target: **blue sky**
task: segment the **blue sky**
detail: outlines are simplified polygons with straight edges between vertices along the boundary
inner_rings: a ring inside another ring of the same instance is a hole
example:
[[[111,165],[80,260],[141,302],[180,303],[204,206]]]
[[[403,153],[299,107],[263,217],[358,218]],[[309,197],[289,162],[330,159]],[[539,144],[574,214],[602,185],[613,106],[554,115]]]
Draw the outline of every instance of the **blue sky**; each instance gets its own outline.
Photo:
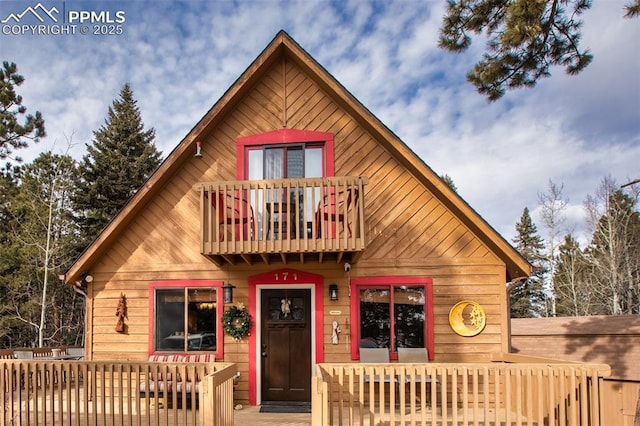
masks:
[[[451,175],[462,197],[509,241],[525,205],[537,220],[538,194],[547,192],[549,180],[564,186],[563,194],[569,200],[568,223],[578,235],[584,232],[582,203],[588,194],[594,194],[605,175],[622,184],[640,176],[640,19],[623,19],[625,0],[597,0],[586,14],[582,46],[588,46],[596,59],[582,74],[570,78],[560,69],[552,69],[552,76],[533,88],[512,92],[491,105],[465,81],[465,75],[485,48],[478,38],[467,53],[451,54],[436,47],[446,0],[364,1],[265,0],[245,1],[40,1],[46,10],[56,7],[68,21],[69,12],[109,12],[109,19],[116,21],[118,11],[125,12],[120,34],[96,35],[89,21],[89,34],[81,35],[78,21],[75,34],[49,35],[24,33],[13,20],[0,25],[0,59],[15,62],[26,80],[19,90],[29,111],[42,111],[49,135],[31,149],[17,153],[30,162],[40,151],[66,152],[69,138],[74,144],[70,153],[80,159],[95,130],[103,124],[110,104],[127,81],[131,84],[146,126],[156,128],[156,146],[167,155],[282,28],[439,174]],[[0,21],[37,5],[38,1],[0,1]],[[24,15],[20,24],[38,24],[33,16]],[[537,221],[541,236],[546,236],[541,222]]]

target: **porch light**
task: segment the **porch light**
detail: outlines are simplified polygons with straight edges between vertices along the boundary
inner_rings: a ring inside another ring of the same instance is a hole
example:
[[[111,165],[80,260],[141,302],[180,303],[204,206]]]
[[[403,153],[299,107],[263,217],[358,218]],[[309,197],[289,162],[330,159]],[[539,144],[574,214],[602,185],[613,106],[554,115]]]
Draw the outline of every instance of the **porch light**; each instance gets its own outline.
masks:
[[[338,295],[338,288],[337,284],[331,284],[329,287],[329,296],[331,301],[337,301],[339,300]]]
[[[202,145],[201,141],[196,141],[196,152],[194,156],[196,158],[202,158],[202,154],[201,151]]]
[[[222,286],[223,292],[223,298],[224,304],[228,304],[233,302],[233,290],[235,287],[229,281],[228,283]]]

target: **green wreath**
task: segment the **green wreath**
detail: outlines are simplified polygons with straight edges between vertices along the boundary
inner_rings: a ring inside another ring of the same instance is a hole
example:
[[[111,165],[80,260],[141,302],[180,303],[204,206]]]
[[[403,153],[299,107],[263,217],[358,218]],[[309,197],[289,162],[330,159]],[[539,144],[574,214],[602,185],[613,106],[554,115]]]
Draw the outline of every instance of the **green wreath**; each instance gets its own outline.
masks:
[[[232,337],[236,340],[240,340],[250,335],[251,321],[251,317],[246,307],[241,305],[239,306],[233,306],[224,312],[222,319],[224,333]]]

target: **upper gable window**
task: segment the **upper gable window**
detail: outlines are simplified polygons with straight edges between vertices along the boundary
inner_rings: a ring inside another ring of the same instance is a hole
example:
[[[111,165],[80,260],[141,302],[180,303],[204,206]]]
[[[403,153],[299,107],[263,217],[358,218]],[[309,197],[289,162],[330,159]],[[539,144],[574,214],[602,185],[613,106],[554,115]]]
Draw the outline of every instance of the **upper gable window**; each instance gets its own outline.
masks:
[[[287,129],[280,130],[246,137],[237,138],[237,179],[242,180],[252,180],[317,177],[329,177],[334,175],[334,162],[333,151],[334,139],[332,133]]]
[[[283,145],[272,145],[247,147],[247,160],[245,166],[247,169],[245,173],[249,180],[296,178],[324,177],[323,156],[324,144],[313,143],[301,144],[292,144]]]

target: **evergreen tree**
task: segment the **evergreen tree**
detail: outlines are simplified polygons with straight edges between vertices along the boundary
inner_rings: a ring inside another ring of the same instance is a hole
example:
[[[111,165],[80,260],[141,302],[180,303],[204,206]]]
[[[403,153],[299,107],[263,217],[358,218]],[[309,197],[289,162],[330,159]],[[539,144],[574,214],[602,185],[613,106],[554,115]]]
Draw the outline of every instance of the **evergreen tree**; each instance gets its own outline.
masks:
[[[153,128],[145,131],[139,109],[129,84],[125,84],[120,93],[119,99],[114,100],[108,111],[108,116],[103,126],[94,132],[94,140],[87,147],[88,154],[84,156],[79,168],[80,178],[74,198],[74,202],[85,237],[83,242],[85,246],[94,239],[152,174],[161,162],[161,154],[154,145],[155,132]]]
[[[511,317],[516,318],[539,317],[546,313],[545,304],[545,295],[543,289],[543,276],[544,272],[543,263],[544,258],[542,251],[544,248],[544,244],[540,236],[537,235],[537,229],[530,216],[528,208],[525,207],[519,222],[516,225],[517,234],[513,240],[516,248],[524,258],[532,264],[534,268],[534,274],[523,282],[510,289],[509,295],[510,299],[510,307]]]
[[[19,123],[19,116],[26,114],[26,107],[22,105],[22,97],[16,93],[16,87],[20,86],[24,81],[24,77],[18,74],[16,64],[4,61],[2,70],[0,68],[0,159],[12,158],[13,149],[23,148],[28,146],[27,139],[37,143],[40,138],[46,136],[44,122],[40,112],[36,112],[35,116],[30,114],[25,117],[24,125]],[[21,161],[20,157],[13,157],[14,160]]]
[[[550,66],[562,66],[571,75],[577,74],[587,67],[593,58],[587,49],[581,49],[579,45],[582,26],[581,15],[591,7],[591,0],[535,0],[448,0],[448,6],[441,30],[439,44],[442,48],[455,52],[465,51],[471,44],[471,34],[486,33],[487,49],[482,58],[467,75],[467,79],[484,95],[491,101],[497,100],[509,89],[534,86],[539,79],[550,75]],[[626,7],[626,17],[634,17],[640,14],[640,0],[630,0]]]
[[[440,176],[443,181],[455,192],[457,193],[458,191],[458,189],[453,180],[452,177],[447,174],[443,174],[445,175]]]
[[[69,344],[76,343],[76,336],[82,336],[83,326],[84,299],[77,296],[70,287],[60,281],[57,276],[69,267],[74,256],[74,243],[78,235],[70,209],[70,193],[75,184],[75,162],[67,155],[56,155],[46,152],[37,157],[34,162],[22,167],[18,186],[14,192],[15,196],[6,211],[6,219],[11,232],[6,249],[11,253],[12,267],[10,276],[3,273],[2,285],[6,299],[1,315],[3,328],[9,331],[5,341],[15,346],[34,346]]]
[[[9,288],[21,267],[22,261],[19,250],[18,245],[14,244],[15,240],[12,210],[13,201],[17,198],[20,167],[7,165],[0,170],[0,348],[10,347],[15,343],[13,339],[18,335],[14,330],[14,322],[7,317],[12,303],[12,299]]]
[[[592,315],[596,312],[594,309],[594,293],[590,291],[588,284],[589,276],[589,266],[585,257],[577,242],[570,233],[564,237],[564,242],[558,248],[559,253],[554,276],[555,289],[556,311],[556,316],[583,316]]]

